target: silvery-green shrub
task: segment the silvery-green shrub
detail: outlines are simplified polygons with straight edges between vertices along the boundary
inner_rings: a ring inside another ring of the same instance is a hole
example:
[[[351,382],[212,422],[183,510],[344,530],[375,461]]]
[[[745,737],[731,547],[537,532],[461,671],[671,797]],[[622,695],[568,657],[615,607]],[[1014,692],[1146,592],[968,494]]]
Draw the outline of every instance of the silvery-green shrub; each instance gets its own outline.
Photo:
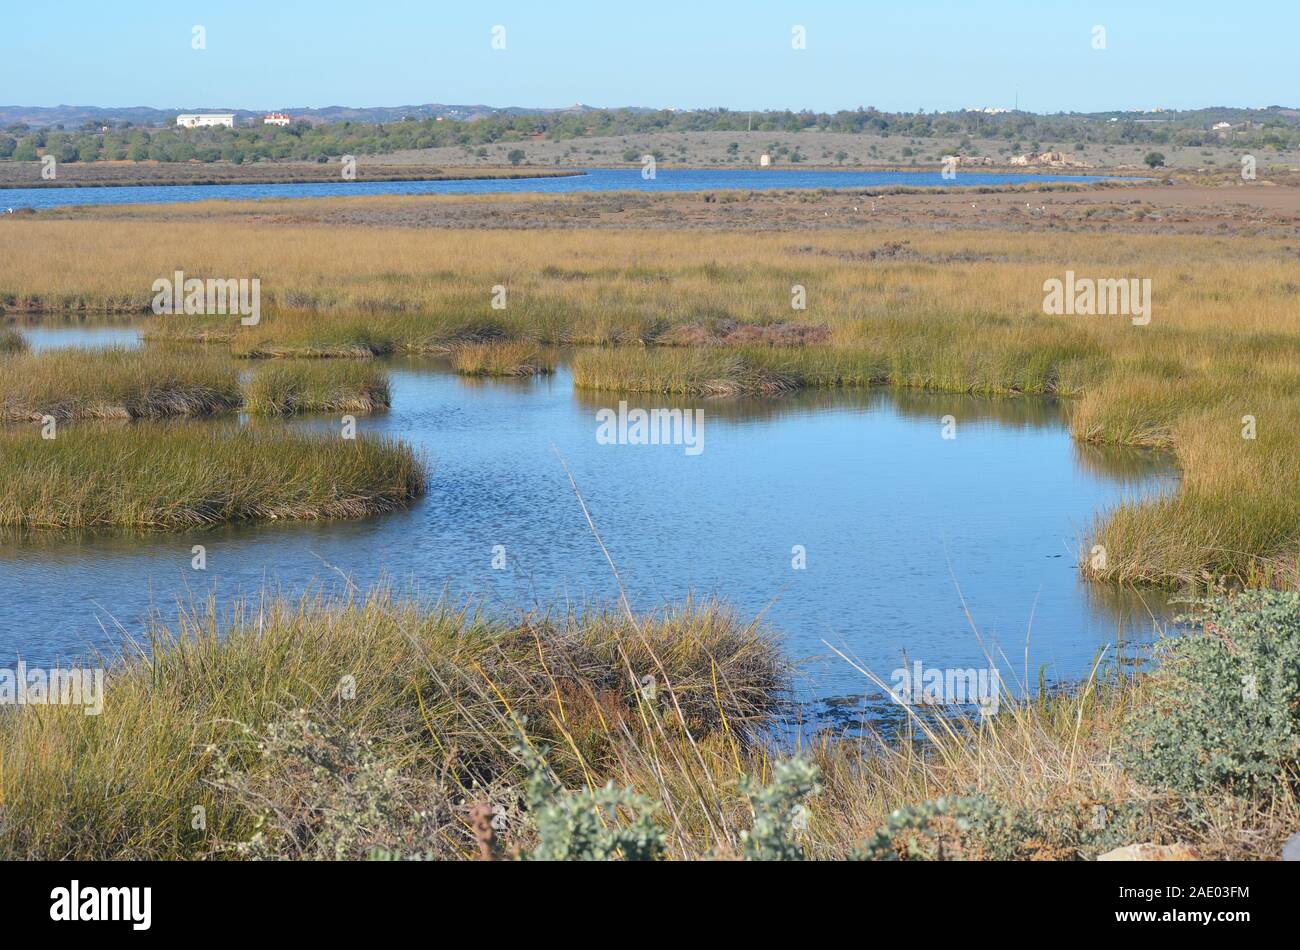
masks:
[[[522,856],[529,860],[611,860],[620,858],[631,861],[656,860],[665,850],[664,832],[652,821],[654,803],[629,789],[616,789],[612,781],[599,790],[567,790],[559,783],[546,763],[544,750],[536,749],[526,741],[519,741],[514,750],[527,771],[524,786],[524,795],[529,815],[537,831],[537,844]]]
[[[820,792],[819,771],[815,765],[802,759],[790,759],[776,764],[773,768],[771,781],[765,786],[748,775],[741,780],[741,790],[749,799],[754,816],[752,828],[740,833],[742,854],[746,860],[803,860],[803,848],[793,839],[793,835],[808,818],[806,799]]]
[[[256,757],[246,766],[226,748],[209,748],[214,760],[210,783],[230,799],[253,812],[252,836],[224,847],[241,857],[260,860],[310,859],[333,860],[357,858],[407,839],[433,837],[433,817],[413,806],[408,782],[378,754],[370,740],[337,724],[312,718],[306,710],[298,709],[258,730],[245,726],[244,736],[255,741]]]
[[[972,794],[965,796],[946,796],[897,809],[888,816],[885,823],[853,856],[860,860],[1009,860],[1015,858],[1022,844],[1037,831],[1019,814],[986,795]]]
[[[1251,793],[1277,787],[1278,781],[1294,782],[1300,765],[1300,592],[1246,591],[1233,596],[1199,601],[1194,617],[1201,629],[1159,645],[1160,663],[1150,678],[1151,701],[1138,709],[1133,716],[1133,741],[1124,758],[1135,777],[1146,783],[1190,795],[1222,787],[1237,793]]]

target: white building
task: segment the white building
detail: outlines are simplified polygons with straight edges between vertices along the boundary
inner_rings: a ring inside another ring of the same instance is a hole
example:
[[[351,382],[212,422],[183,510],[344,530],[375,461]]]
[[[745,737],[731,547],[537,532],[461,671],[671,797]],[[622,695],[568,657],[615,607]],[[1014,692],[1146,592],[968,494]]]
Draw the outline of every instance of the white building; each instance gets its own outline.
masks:
[[[289,115],[282,113],[271,113],[264,116],[263,121],[264,125],[288,126],[292,120]]]
[[[177,116],[176,123],[178,127],[193,128],[226,126],[224,127],[233,127],[235,123],[235,115],[231,113],[216,113],[212,114],[181,114]]]

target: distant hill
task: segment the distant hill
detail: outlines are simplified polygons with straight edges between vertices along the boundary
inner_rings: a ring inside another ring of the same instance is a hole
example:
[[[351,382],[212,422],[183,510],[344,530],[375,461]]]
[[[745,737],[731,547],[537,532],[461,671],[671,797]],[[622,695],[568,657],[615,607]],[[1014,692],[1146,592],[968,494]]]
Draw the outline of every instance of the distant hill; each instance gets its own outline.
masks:
[[[0,127],[22,124],[35,128],[58,126],[76,130],[90,123],[116,125],[126,122],[142,127],[172,127],[179,112],[234,112],[238,125],[258,124],[266,112],[284,112],[296,120],[319,124],[341,123],[380,124],[400,122],[405,119],[468,121],[528,116],[551,117],[620,113],[633,116],[655,114],[702,117],[691,125],[700,128],[720,127],[710,116],[814,116],[811,112],[733,112],[729,110],[660,110],[643,107],[604,109],[581,104],[559,109],[430,103],[421,105],[366,107],[334,106],[315,108],[276,106],[261,110],[234,109],[218,106],[186,106],[168,110],[149,107],[106,107],[61,105],[53,107],[0,106]],[[1224,120],[1236,125],[1245,122],[1294,125],[1300,124],[1300,110],[1276,105],[1261,109],[1227,107],[1143,112],[1123,111],[1042,114],[1008,113],[995,117],[999,122],[1033,120],[1064,122],[1103,122],[1112,120],[1145,124],[1177,124],[1184,127],[1205,126]],[[955,111],[930,115],[968,120],[973,113]],[[868,109],[873,114],[911,118],[913,113],[881,113]]]
[[[494,107],[483,105],[431,104],[386,107],[363,107],[333,106],[314,108],[276,106],[262,110],[232,109],[220,106],[188,106],[166,109],[139,106],[131,107],[108,107],[61,105],[52,107],[20,106],[0,106],[0,126],[22,123],[32,127],[49,127],[61,125],[67,128],[79,128],[87,123],[116,124],[127,122],[137,126],[158,127],[174,125],[176,114],[190,112],[234,112],[239,125],[258,120],[268,112],[285,112],[295,119],[318,123],[352,122],[375,124],[401,121],[406,118],[422,119],[441,118],[462,121],[501,116],[569,114],[596,110],[581,104],[562,109],[540,109],[520,107]]]

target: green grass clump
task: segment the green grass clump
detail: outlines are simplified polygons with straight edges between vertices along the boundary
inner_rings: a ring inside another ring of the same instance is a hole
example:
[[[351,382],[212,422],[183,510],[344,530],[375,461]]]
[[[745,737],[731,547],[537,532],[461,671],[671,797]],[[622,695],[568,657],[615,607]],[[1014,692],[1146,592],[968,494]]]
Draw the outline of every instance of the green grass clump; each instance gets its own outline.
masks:
[[[25,336],[20,332],[11,327],[0,327],[0,354],[26,353],[30,348]]]
[[[368,358],[389,355],[397,350],[392,338],[372,326],[370,321],[333,321],[314,330],[305,329],[284,331],[271,338],[264,333],[244,333],[235,335],[230,342],[231,353],[236,357],[249,358],[281,358],[288,357],[334,359]]]
[[[659,346],[610,348],[580,352],[574,359],[575,384],[585,388],[701,395],[759,394],[774,395],[800,388],[856,388],[878,386],[986,395],[1036,394],[1069,395],[1096,380],[1104,363],[1096,345],[1075,329],[1030,321],[929,314],[881,317],[864,326],[852,339],[835,345],[763,346],[753,344],[698,347]]]
[[[456,347],[452,352],[452,365],[462,376],[527,377],[554,372],[554,360],[541,352],[538,348],[526,343],[505,342],[468,344]]]
[[[640,349],[617,348],[584,351],[576,354],[572,365],[574,384],[579,388],[680,395],[723,396],[746,394],[777,394],[798,389],[801,381],[795,376],[778,368],[762,365],[751,355],[740,355],[720,349]]]
[[[144,529],[179,529],[231,522],[279,519],[309,520],[364,517],[402,507],[425,490],[424,467],[406,444],[362,437],[355,440],[238,429],[218,424],[138,424],[121,427],[69,426],[58,429],[55,439],[44,439],[37,431],[0,431],[0,527],[36,528],[126,527]]]
[[[387,409],[391,404],[390,386],[386,374],[370,365],[351,362],[325,365],[299,362],[284,362],[265,367],[255,372],[244,389],[244,408],[249,412],[267,415],[287,415],[300,412],[328,412],[365,413]]]
[[[482,302],[458,298],[441,302],[437,308],[414,312],[325,314],[295,309],[275,310],[257,327],[239,330],[230,339],[230,350],[236,357],[249,358],[296,357],[303,358],[367,358],[397,353],[448,354],[465,345],[513,340],[535,335],[539,324],[529,322],[523,306],[507,318],[482,306]],[[467,315],[484,309],[487,313]]]
[[[1300,456],[1300,402],[1263,391],[1244,390],[1230,399],[1223,396],[1207,410],[1185,410],[1169,428],[1168,437],[1184,475],[1180,488],[1145,500],[1128,500],[1098,517],[1090,544],[1100,546],[1105,557],[1097,560],[1090,547],[1081,558],[1082,569],[1089,577],[1132,583],[1199,585],[1206,578],[1235,578],[1257,586],[1300,589],[1300,495],[1289,488],[1294,482],[1294,459]],[[1122,405],[1129,390],[1118,386],[1109,397]],[[1109,417],[1127,417],[1123,409],[1116,409]],[[1253,418],[1253,429],[1242,420]]]
[[[47,415],[59,419],[92,418],[153,418],[203,415],[229,411],[241,402],[237,373],[229,360],[218,356],[121,349],[91,350],[68,349],[5,356],[0,364],[0,418],[10,421],[39,419]]]
[[[321,365],[294,362],[266,366],[252,374],[241,390],[236,364],[219,352],[149,348],[142,350],[58,350],[32,354],[19,352],[3,358],[6,371],[0,377],[0,420],[33,421],[48,415],[58,419],[127,419],[209,415],[245,408],[256,414],[285,415],[300,412],[370,412],[388,408],[391,402],[388,379],[381,370],[347,361]]]

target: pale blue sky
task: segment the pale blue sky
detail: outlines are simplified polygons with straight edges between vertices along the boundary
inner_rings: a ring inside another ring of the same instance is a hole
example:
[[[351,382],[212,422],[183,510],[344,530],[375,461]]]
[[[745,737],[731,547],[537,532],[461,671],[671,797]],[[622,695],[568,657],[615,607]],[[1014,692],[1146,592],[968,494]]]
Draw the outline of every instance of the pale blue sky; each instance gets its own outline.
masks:
[[[0,104],[263,108],[458,103],[555,107],[581,102],[599,106],[778,108],[828,110],[873,105],[890,111],[1014,105],[1036,111],[1166,107],[1300,105],[1296,42],[1300,32],[1300,0],[1225,3],[1220,0],[966,0],[912,0],[840,2],[557,2],[368,2],[325,0],[187,2],[183,0],[73,0],[55,5],[8,0],[0,14]],[[207,49],[191,49],[191,27],[206,27]],[[491,29],[506,26],[506,50],[490,49]],[[807,49],[791,49],[791,28],[806,27]],[[1092,49],[1092,29],[1106,27],[1106,50]]]

